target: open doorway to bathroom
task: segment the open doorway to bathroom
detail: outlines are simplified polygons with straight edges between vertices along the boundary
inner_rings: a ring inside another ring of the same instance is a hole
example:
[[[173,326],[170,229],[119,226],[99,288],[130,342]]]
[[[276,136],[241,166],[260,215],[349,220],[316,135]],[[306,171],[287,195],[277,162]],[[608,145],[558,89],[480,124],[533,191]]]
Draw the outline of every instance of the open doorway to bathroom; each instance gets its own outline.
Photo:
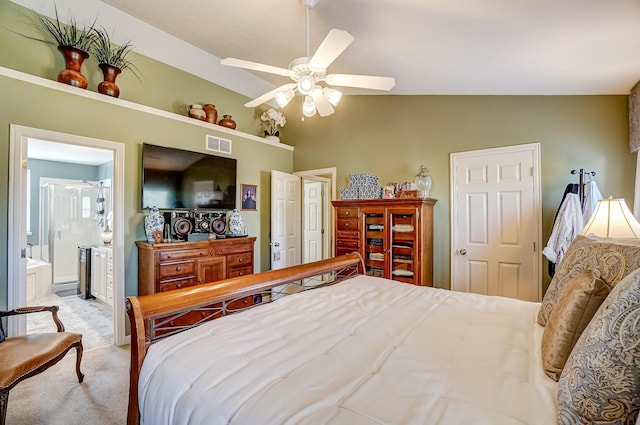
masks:
[[[28,177],[27,258],[26,283],[27,305],[59,305],[59,316],[68,329],[83,334],[83,343],[86,349],[113,343],[113,284],[111,236],[113,209],[111,190],[113,163],[113,153],[109,151],[76,147],[48,141],[28,139]],[[43,332],[54,330],[53,323],[47,315],[27,315],[26,333]],[[62,158],[52,152],[68,151]]]
[[[11,126],[8,256],[8,308],[39,304],[57,304],[60,308],[59,315],[68,330],[82,333],[85,349],[109,343],[121,345],[128,341],[124,333],[124,277],[123,232],[124,146],[119,143],[13,125]],[[37,315],[33,318],[34,322],[27,322],[31,317],[12,317],[8,324],[9,335],[17,335],[40,330]],[[42,319],[49,327],[52,319],[42,314]]]

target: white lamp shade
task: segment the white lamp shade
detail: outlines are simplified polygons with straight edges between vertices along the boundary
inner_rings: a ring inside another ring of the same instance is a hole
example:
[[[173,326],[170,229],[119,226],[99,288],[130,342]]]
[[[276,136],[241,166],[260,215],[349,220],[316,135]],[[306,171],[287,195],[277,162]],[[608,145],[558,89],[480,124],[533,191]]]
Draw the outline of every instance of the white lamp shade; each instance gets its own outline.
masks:
[[[292,99],[294,97],[295,93],[293,90],[290,89],[279,92],[275,95],[275,99],[278,104],[281,108],[285,107]]]
[[[323,90],[323,94],[324,96],[334,107],[337,106],[340,101],[342,97],[342,93],[337,90],[328,87],[324,87]]]
[[[631,212],[622,198],[616,199],[599,200],[596,208],[589,221],[581,232],[582,235],[594,234],[598,236],[610,238],[640,238],[640,225]]]
[[[303,103],[302,110],[303,115],[307,117],[311,117],[315,115],[316,113],[316,106],[314,101],[312,97],[307,95]]]

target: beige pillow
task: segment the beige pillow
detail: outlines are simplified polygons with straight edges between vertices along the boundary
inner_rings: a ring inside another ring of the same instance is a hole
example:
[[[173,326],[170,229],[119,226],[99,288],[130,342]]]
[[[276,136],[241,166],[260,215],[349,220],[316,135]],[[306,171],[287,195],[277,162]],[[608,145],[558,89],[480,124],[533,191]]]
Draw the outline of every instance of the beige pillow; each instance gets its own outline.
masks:
[[[545,326],[564,285],[576,274],[585,270],[592,270],[595,276],[601,279],[612,288],[629,273],[640,267],[640,239],[614,239],[579,235],[571,244],[561,262],[544,296],[537,320],[540,325]]]
[[[546,325],[542,340],[542,360],[545,373],[553,379],[557,381],[572,350],[578,339],[610,291],[609,286],[602,280],[596,277],[592,271],[584,270],[574,275],[571,279],[567,280],[558,297]]]

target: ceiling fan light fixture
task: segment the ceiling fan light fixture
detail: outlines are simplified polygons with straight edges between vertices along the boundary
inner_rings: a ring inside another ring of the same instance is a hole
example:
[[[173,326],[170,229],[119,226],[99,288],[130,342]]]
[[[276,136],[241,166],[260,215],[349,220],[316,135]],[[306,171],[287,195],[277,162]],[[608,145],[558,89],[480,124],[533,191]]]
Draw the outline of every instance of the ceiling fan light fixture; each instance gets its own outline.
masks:
[[[275,96],[275,99],[278,104],[281,108],[285,107],[292,99],[295,95],[295,94],[294,90],[289,89],[278,92]]]
[[[331,105],[336,106],[337,106],[341,99],[343,94],[339,91],[331,88],[329,87],[324,87],[323,90],[323,95]]]
[[[312,76],[307,74],[300,77],[297,83],[297,88],[300,93],[304,95],[308,95],[312,93],[315,87],[315,80]]]
[[[302,108],[302,112],[304,116],[309,117],[313,117],[316,113],[316,107],[315,102],[311,96],[307,95],[305,98]]]

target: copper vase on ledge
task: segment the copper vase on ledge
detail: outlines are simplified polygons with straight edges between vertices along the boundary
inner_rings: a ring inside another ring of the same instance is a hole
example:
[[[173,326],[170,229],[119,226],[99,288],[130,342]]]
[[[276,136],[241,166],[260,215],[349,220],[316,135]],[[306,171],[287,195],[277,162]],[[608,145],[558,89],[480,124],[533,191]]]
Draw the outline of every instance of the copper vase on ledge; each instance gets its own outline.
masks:
[[[59,45],[58,49],[62,54],[64,58],[66,66],[66,69],[59,73],[57,79],[59,82],[84,89],[87,89],[87,79],[80,73],[83,62],[90,55],[84,51],[71,46],[63,45]]]
[[[119,88],[115,83],[116,77],[121,73],[121,69],[115,66],[103,63],[98,65],[103,73],[103,79],[105,80],[98,85],[98,92],[103,94],[118,98],[120,92]]]

